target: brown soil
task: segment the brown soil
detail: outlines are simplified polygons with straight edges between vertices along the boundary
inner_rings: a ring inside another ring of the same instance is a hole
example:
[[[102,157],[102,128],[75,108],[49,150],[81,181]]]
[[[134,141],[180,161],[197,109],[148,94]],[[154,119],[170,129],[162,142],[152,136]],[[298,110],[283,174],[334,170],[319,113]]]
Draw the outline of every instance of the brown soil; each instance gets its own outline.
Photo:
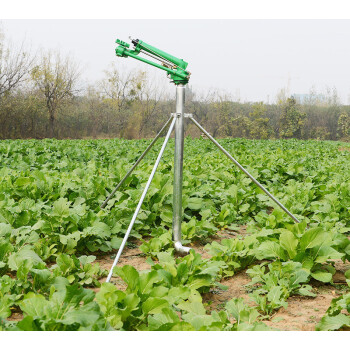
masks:
[[[15,321],[17,322],[22,320],[23,318],[23,314],[20,312],[13,312],[9,318],[6,319],[9,321]]]
[[[134,267],[139,271],[146,270],[150,270],[150,265],[147,263],[146,258],[137,246],[137,248],[129,248],[125,247],[121,256],[118,262],[117,266],[121,267],[125,265],[130,265]],[[100,267],[109,271],[114,261],[117,252],[112,253],[114,252],[103,255],[97,257],[96,262],[99,263]],[[121,290],[125,290],[127,286],[121,278],[114,275],[111,279],[111,283],[114,283]],[[105,281],[105,277],[100,280],[101,283]],[[99,288],[92,289],[96,292],[98,292]]]
[[[332,299],[342,294],[335,286],[326,286],[314,287],[314,292],[317,293],[317,297],[292,296],[287,300],[288,306],[286,309],[282,308],[275,313],[269,320],[263,322],[270,327],[281,330],[290,331],[310,331],[315,330],[316,325],[324,315],[330,305]],[[225,291],[215,291],[210,293],[206,293],[203,297],[203,301],[208,304],[208,310],[219,310],[223,308],[226,302],[234,298],[243,298],[248,305],[255,305],[250,299],[247,290],[243,287],[251,281],[248,275],[243,271],[221,283],[229,288]]]
[[[220,282],[225,286],[229,288],[225,291],[221,290],[216,290],[212,292],[203,295],[203,302],[208,303],[208,311],[217,310],[223,307],[226,302],[234,298],[242,298],[249,303],[249,296],[247,292],[244,287],[247,284],[251,281],[250,277],[246,273],[245,271],[242,271],[233,276],[232,277]]]
[[[276,312],[270,320],[263,322],[268,325],[268,326],[287,331],[314,331],[316,325],[324,315],[330,305],[332,299],[341,294],[335,289],[337,288],[330,286],[325,286],[317,291],[317,297],[313,298],[311,297],[293,296],[288,299],[288,306],[286,309],[282,308]]]
[[[313,290],[317,295],[316,297],[292,296],[287,300],[288,304],[286,309],[282,308],[275,313],[269,320],[264,321],[265,324],[273,328],[286,331],[314,331],[316,325],[325,314],[330,305],[332,299],[337,297],[344,293],[341,290],[343,285],[346,288],[345,278],[344,273],[350,266],[340,260],[335,262],[335,267],[337,271],[333,278],[335,286],[325,285],[316,281],[312,282]],[[251,280],[244,270],[228,279],[220,282],[229,288],[225,291],[214,291],[210,293],[206,293],[203,297],[203,302],[207,302],[208,310],[217,310],[223,307],[226,302],[234,298],[243,298],[249,306],[255,304],[250,300],[248,291],[243,287],[251,281]]]

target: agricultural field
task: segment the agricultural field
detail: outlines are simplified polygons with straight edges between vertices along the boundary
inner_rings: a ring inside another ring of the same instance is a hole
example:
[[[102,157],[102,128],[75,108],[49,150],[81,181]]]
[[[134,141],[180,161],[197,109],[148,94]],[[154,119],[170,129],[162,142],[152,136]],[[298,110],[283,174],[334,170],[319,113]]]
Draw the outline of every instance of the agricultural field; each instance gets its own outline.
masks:
[[[161,142],[151,151],[103,210],[99,206],[149,144],[150,140],[0,140],[0,330],[216,330],[229,331],[254,330],[350,330],[350,144],[318,141],[221,139],[220,143],[260,182],[286,206],[302,223],[296,224],[282,211],[208,140],[185,138],[183,198],[184,220],[182,225],[183,243],[193,248],[188,256],[180,256],[174,253],[171,237],[172,215],[173,150],[174,140],[170,140],[121,259],[114,271],[111,283],[104,282],[155,161]]]

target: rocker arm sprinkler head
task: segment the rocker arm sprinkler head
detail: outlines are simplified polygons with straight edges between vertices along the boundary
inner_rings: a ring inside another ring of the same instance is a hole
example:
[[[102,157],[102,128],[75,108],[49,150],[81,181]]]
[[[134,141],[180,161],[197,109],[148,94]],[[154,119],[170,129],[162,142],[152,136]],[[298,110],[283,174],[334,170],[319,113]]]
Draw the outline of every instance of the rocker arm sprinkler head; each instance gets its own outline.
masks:
[[[115,50],[117,56],[122,57],[131,57],[158,68],[164,70],[168,73],[168,76],[176,85],[181,84],[185,85],[189,82],[190,73],[186,70],[188,63],[183,60],[176,57],[152,46],[138,39],[131,39],[134,46],[134,50],[130,49],[130,45],[127,43],[118,39],[117,38],[116,43],[120,45]],[[140,53],[146,54],[156,60],[160,61],[161,64],[149,60],[145,58],[139,56]]]

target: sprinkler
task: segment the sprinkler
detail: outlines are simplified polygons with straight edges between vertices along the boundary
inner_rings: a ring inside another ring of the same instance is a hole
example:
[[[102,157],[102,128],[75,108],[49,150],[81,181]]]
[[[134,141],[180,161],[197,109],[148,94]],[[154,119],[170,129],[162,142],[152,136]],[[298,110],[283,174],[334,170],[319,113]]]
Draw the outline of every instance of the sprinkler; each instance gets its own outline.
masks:
[[[169,128],[161,149],[146,185],[144,189],[135,211],[112,266],[106,281],[109,282],[112,276],[114,268],[118,262],[137,217],[139,211],[149,188],[173,129],[175,130],[174,169],[173,198],[173,234],[174,248],[178,253],[185,254],[189,252],[191,248],[183,246],[181,240],[182,202],[183,153],[184,145],[184,119],[190,120],[244,173],[298,224],[299,220],[262,185],[228,152],[196,121],[191,114],[184,113],[185,97],[185,89],[190,77],[190,72],[186,70],[188,63],[183,60],[154,47],[138,39],[131,39],[134,48],[130,50],[130,44],[118,39],[115,41],[118,45],[115,51],[117,56],[126,58],[130,57],[160,69],[166,71],[167,75],[176,86],[176,113],[171,113],[171,117],[166,123],[143,153],[103,203],[100,208],[104,208],[116,192],[141,161],[162,134],[170,123]],[[141,53],[153,58],[155,62],[140,56]]]
[[[117,56],[122,57],[131,57],[140,61],[146,63],[155,67],[163,70],[167,72],[169,77],[175,85],[182,84],[187,84],[189,80],[190,72],[186,71],[188,63],[183,60],[176,57],[152,46],[138,39],[131,39],[132,44],[135,46],[133,50],[130,49],[130,45],[127,43],[118,39],[117,38],[116,43],[120,45],[115,50]],[[139,56],[140,52],[152,58],[161,63],[161,64]]]

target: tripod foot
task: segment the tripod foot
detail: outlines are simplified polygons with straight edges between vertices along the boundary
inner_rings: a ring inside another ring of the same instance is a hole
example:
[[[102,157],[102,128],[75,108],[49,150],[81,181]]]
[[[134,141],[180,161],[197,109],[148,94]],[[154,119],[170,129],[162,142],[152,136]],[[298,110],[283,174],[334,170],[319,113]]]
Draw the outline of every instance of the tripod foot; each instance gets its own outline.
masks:
[[[177,241],[174,243],[175,251],[182,254],[188,254],[192,248],[187,247],[183,246],[181,242],[179,241]]]

